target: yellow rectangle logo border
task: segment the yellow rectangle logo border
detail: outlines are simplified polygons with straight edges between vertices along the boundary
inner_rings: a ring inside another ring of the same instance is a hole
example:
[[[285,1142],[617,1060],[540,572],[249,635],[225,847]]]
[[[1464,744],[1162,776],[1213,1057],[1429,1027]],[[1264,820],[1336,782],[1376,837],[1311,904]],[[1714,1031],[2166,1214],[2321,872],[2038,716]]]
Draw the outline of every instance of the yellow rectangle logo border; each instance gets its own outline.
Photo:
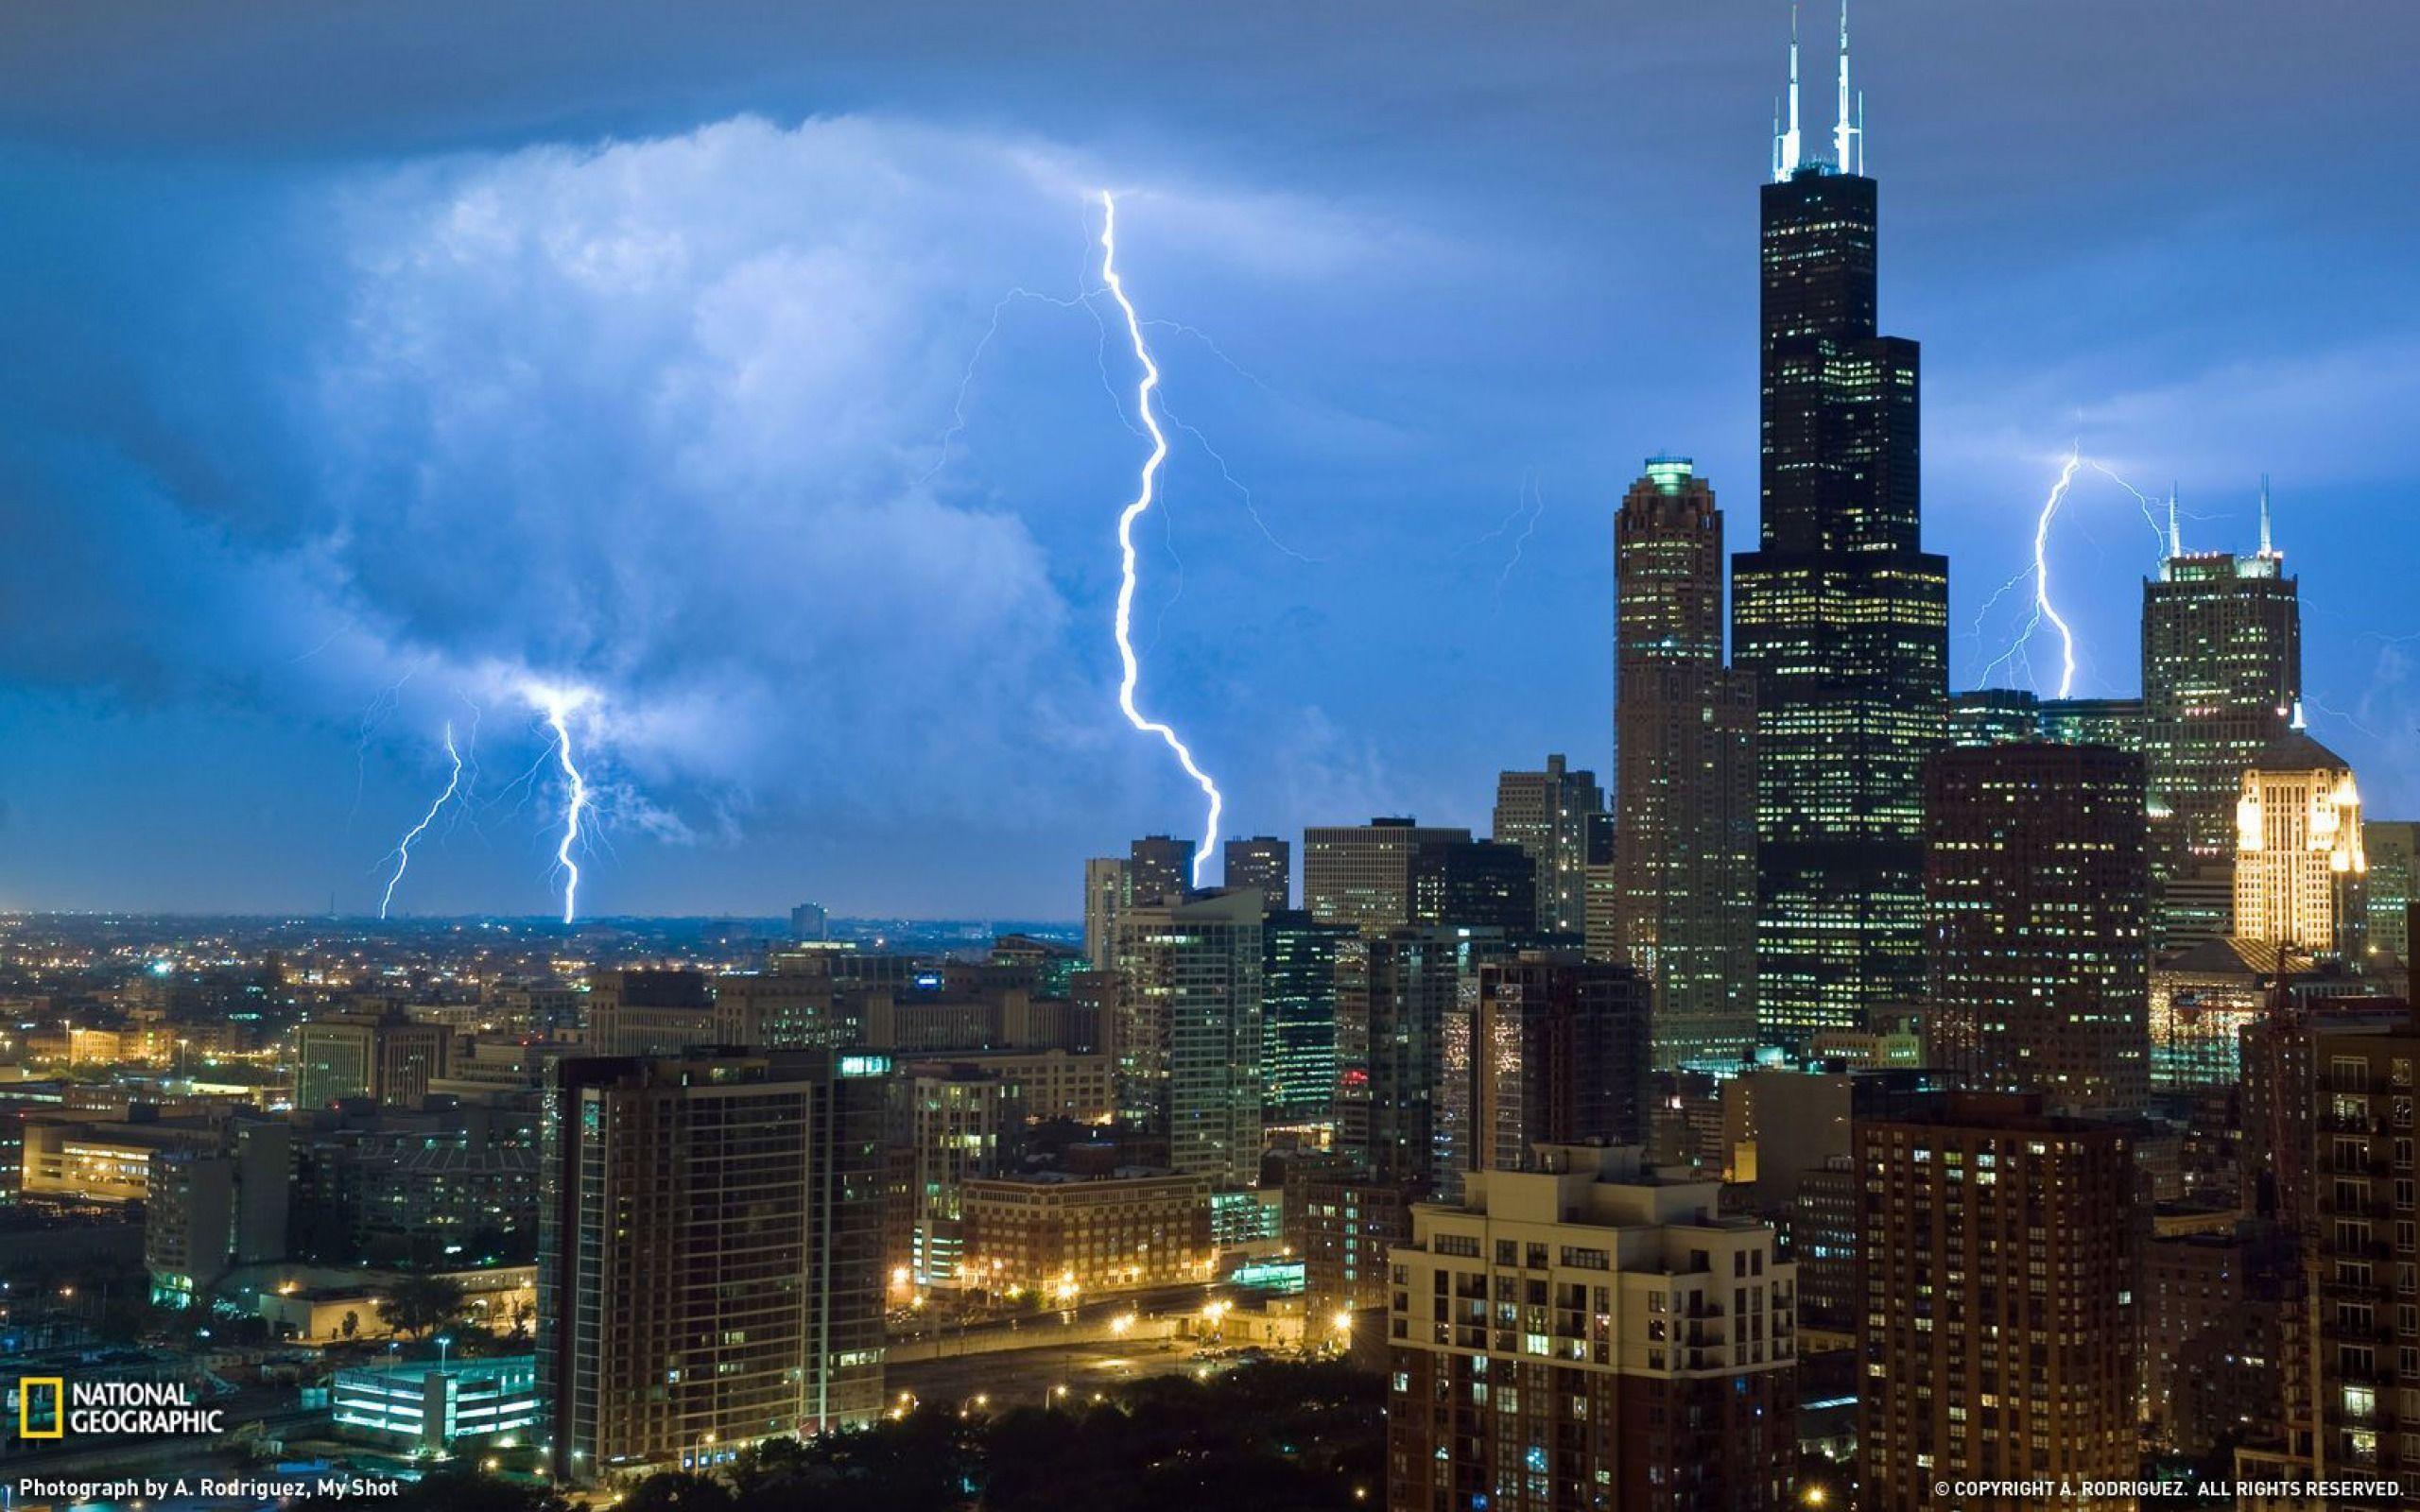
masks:
[[[67,1411],[64,1377],[21,1377],[19,1383],[19,1435],[23,1439],[59,1439],[64,1436]],[[54,1426],[48,1431],[35,1431],[30,1427],[32,1400],[35,1387],[47,1386],[52,1389],[54,1404]]]

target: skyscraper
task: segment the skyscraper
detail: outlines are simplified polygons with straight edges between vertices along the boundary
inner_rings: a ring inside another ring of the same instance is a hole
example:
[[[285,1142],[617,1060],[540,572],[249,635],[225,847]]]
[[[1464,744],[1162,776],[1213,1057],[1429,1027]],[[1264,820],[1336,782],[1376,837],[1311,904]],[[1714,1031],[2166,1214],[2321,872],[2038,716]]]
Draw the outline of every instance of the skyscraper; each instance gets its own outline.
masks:
[[[2380,973],[2392,973],[2399,963],[2407,967],[2411,958],[2411,926],[2414,901],[2420,899],[2420,822],[2364,818],[2362,827],[2364,850],[2370,867],[2368,885],[2368,951]],[[2404,990],[2409,997],[2411,989],[2408,980]]]
[[[1457,827],[1421,826],[1411,817],[1378,817],[1362,826],[1310,827],[1305,833],[1305,906],[1316,919],[1380,932],[1412,923],[1411,871],[1416,853],[1423,845],[1443,841],[1469,841],[1469,830]]]
[[[1445,1172],[1439,1136],[1439,1093],[1444,1078],[1444,1043],[1449,1020],[1459,1009],[1465,937],[1451,928],[1425,927],[1380,932],[1340,943],[1337,958],[1338,1149],[1376,1182],[1426,1193],[1435,1189]]]
[[[1516,845],[1486,841],[1462,840],[1427,843],[1416,851],[1412,870],[1412,921],[1416,924],[1491,928],[1524,936],[1533,931],[1538,911],[1539,871],[1532,857]]]
[[[1357,935],[1349,925],[1321,923],[1303,911],[1270,912],[1264,922],[1264,1066],[1270,1116],[1289,1124],[1328,1122],[1333,1118],[1337,1073],[1337,955],[1340,944]]]
[[[1653,999],[1653,1057],[1657,1068],[1736,1063],[1754,1046],[1756,1031],[1756,921],[1755,696],[1753,677],[1725,668],[1722,654],[1722,517],[1709,486],[1685,458],[1657,457],[1627,493],[1615,524],[1616,817],[1614,827],[1614,950],[1645,974]]]
[[[2241,775],[2236,818],[2238,831],[2233,869],[2234,936],[2264,943],[2296,947],[2315,957],[2332,958],[2357,967],[2366,964],[2366,864],[2360,798],[2349,765],[2306,733],[2297,718],[2293,727],[2280,733]]]
[[[1799,129],[1794,40],[1789,125],[1776,141],[1773,180],[1762,188],[1760,545],[1733,558],[1733,656],[1756,679],[1759,1027],[1765,1039],[1797,1046],[1822,1028],[1856,1024],[1869,1007],[1913,997],[1922,981],[1921,763],[1945,739],[1947,561],[1921,548],[1916,343],[1876,334],[1877,184],[1861,172],[1861,138],[1849,114],[1845,21],[1842,25],[1841,113],[1830,162],[1805,150]]]
[[[1473,1169],[1525,1170],[1541,1144],[1642,1144],[1645,1139],[1650,1046],[1650,998],[1639,973],[1629,967],[1585,960],[1576,952],[1527,951],[1479,966],[1473,1084]]]
[[[887,1057],[804,1051],[760,1054],[698,1050],[677,1058],[573,1057],[557,1062],[544,1100],[538,1248],[539,1383],[550,1463],[557,1480],[580,1484],[640,1467],[694,1467],[729,1458],[755,1441],[871,1423],[881,1407],[883,1345],[880,1159]]]
[[[1091,968],[1098,972],[1114,969],[1117,934],[1117,919],[1126,902],[1128,861],[1118,857],[1089,858],[1085,863],[1083,914],[1085,953]]]
[[[2286,728],[2302,691],[2298,586],[2271,544],[2264,484],[2259,551],[2247,557],[2222,551],[2186,553],[2171,499],[2169,553],[2156,577],[2144,582],[2141,635],[2143,749],[2146,760],[2154,893],[2153,942],[2164,951],[2228,933],[2228,879],[2236,839],[2234,810],[2243,774]]]
[[[2138,757],[2103,747],[2053,745],[2035,742],[1948,748],[1928,763],[1926,887],[1928,976],[1934,1040],[1943,1062],[1979,1088],[2044,1093],[2052,1106],[2068,1110],[2139,1109],[2149,1092],[2149,959],[2142,765]]]
[[[2038,1097],[1951,1092],[1933,1105],[1858,1124],[1860,1301],[1859,1504],[1882,1512],[1931,1512],[1944,1504],[1941,1482],[2116,1480],[2135,1476],[2140,1462],[2136,1419],[2139,1224],[2133,1133],[2123,1125],[2046,1116]],[[2015,1507],[2125,1504],[2132,1498],[2085,1499],[2012,1493],[1968,1504]]]
[[[1252,888],[1263,892],[1265,908],[1274,913],[1290,907],[1291,845],[1286,840],[1270,836],[1228,839],[1224,846],[1224,885],[1230,890]]]
[[[1257,893],[1215,892],[1185,901],[1130,906],[1119,923],[1116,1068],[1119,1109],[1169,1139],[1171,1167],[1182,1174],[1205,1176],[1221,1184],[1249,1185],[1257,1182],[1262,1141],[1264,1024],[1264,920]]]
[[[1536,865],[1536,929],[1577,936],[1585,932],[1585,875],[1591,817],[1605,811],[1604,793],[1591,771],[1569,769],[1564,754],[1549,754],[1544,771],[1501,771],[1493,817],[1494,840],[1518,846]]]

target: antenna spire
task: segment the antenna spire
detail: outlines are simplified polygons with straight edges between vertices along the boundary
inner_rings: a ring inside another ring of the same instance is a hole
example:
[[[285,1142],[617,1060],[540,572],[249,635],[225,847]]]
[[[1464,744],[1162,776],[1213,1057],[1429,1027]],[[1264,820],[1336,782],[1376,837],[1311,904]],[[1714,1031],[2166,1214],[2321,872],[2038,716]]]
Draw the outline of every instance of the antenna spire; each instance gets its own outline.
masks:
[[[1802,163],[1802,140],[1800,123],[1798,7],[1794,0],[1791,9],[1791,35],[1789,47],[1787,124],[1786,130],[1776,122],[1773,172],[1776,182],[1786,180],[1793,175]]]
[[[1856,149],[1860,133],[1858,127],[1852,124],[1849,50],[1848,0],[1841,0],[1840,17],[1837,117],[1834,132],[1834,155],[1837,167],[1842,174],[1854,171],[1857,161]]]
[[[2173,480],[2167,499],[2169,523],[2168,527],[2169,555],[2172,559],[2184,556],[2181,541],[2176,486]]]
[[[2274,555],[2272,538],[2270,499],[2270,476],[2265,472],[2261,475],[2259,500],[2259,556],[2265,558]]]

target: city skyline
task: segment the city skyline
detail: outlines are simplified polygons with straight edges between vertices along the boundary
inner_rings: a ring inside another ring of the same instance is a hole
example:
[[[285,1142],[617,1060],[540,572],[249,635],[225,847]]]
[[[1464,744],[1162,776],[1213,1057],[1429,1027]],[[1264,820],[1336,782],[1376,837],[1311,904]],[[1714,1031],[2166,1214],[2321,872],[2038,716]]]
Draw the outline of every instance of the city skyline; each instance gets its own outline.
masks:
[[[1342,53],[1348,18],[1233,35],[1292,35],[1301,60],[1169,68],[1145,89],[1116,73],[1139,43],[1074,56],[1039,23],[993,19],[904,54],[866,16],[829,20],[813,64],[744,59],[784,24],[729,21],[642,76],[629,35],[586,39],[545,77],[436,86],[437,53],[254,10],[194,76],[294,88],[138,91],[127,33],[31,23],[0,70],[15,417],[1,426],[0,907],[371,912],[402,833],[446,777],[439,730],[478,720],[476,804],[418,846],[398,911],[542,914],[556,902],[545,746],[514,678],[596,691],[601,843],[581,913],[773,913],[818,897],[838,911],[1076,918],[1076,862],[1151,832],[1188,834],[1198,796],[1115,716],[1107,628],[1115,510],[1130,496],[1139,443],[1102,391],[1082,310],[1002,298],[1018,285],[1064,301],[1082,286],[1094,186],[1121,194],[1119,260],[1167,368],[1168,403],[1253,490],[1269,539],[1179,425],[1166,524],[1142,566],[1145,705],[1178,721],[1230,797],[1225,838],[1358,823],[1374,813],[1480,831],[1502,771],[1552,752],[1610,775],[1612,515],[1643,456],[1692,456],[1754,543],[1754,192],[1788,13],[1522,19],[1461,59],[1425,15],[1392,18],[1373,127],[1292,87]],[[2273,473],[2275,540],[2302,585],[2310,727],[2360,774],[2367,812],[2420,809],[2397,542],[2411,464],[2393,284],[2411,217],[2358,192],[2391,172],[2391,91],[2321,69],[2379,67],[2330,16],[2290,26],[2247,6],[2206,18],[2189,37],[2066,7],[1947,23],[1890,4],[1858,12],[1858,70],[1888,241],[1882,327],[1925,341],[1926,547],[1951,559],[1950,682],[1972,687],[2015,625],[2022,591],[1973,633],[1990,592],[2029,561],[2035,514],[2072,445],[2161,495],[2182,484],[2186,546],[2247,552]],[[2080,630],[2079,695],[2135,695],[2138,584],[2158,546],[2133,499],[2088,469],[2050,538],[2055,591]],[[1101,89],[1089,120],[1040,96],[1016,60]],[[309,35],[323,75],[309,88],[244,44]],[[402,81],[347,91],[374,57]]]

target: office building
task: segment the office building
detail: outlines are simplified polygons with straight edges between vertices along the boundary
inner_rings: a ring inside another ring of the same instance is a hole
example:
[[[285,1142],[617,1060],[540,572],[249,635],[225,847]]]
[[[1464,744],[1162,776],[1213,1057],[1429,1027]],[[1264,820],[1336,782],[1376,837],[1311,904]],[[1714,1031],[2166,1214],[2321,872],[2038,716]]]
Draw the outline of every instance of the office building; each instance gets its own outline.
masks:
[[[1215,892],[1185,902],[1133,904],[1119,919],[1117,1031],[1115,1037],[1121,1110],[1169,1142],[1169,1162],[1177,1172],[1232,1185],[1255,1184],[1261,1149],[1264,1086],[1264,933],[1261,902],[1256,893]]]
[[[1126,892],[1122,902],[1130,907],[1183,902],[1192,891],[1196,851],[1195,842],[1164,835],[1150,835],[1132,841],[1125,873]]]
[[[1640,1145],[1646,1138],[1650,1042],[1650,1005],[1646,981],[1631,967],[1585,960],[1578,952],[1525,951],[1479,965],[1472,1089],[1473,1168],[1487,1170],[1524,1170],[1539,1146],[1591,1143]]]
[[[2256,555],[2185,551],[2172,500],[2169,550],[2156,577],[2144,582],[2141,634],[2142,748],[2146,763],[2154,889],[2154,944],[2163,951],[2227,933],[2228,879],[2237,835],[2234,811],[2243,775],[2284,730],[2302,693],[2298,581],[2283,572],[2282,555],[2271,548],[2265,483],[2261,505],[2261,545]]]
[[[682,969],[631,969],[602,971],[592,976],[584,1028],[583,1052],[594,1056],[638,1057],[678,1054],[687,1048],[725,1042],[717,1023],[714,981],[705,971]]]
[[[1537,866],[1530,855],[1514,844],[1464,840],[1427,843],[1415,851],[1411,876],[1411,922],[1417,925],[1490,929],[1523,935],[1534,930],[1537,911]]]
[[[383,1103],[411,1103],[424,1095],[430,1079],[444,1076],[453,1036],[443,1025],[418,1022],[400,1008],[377,1012],[338,1012],[309,1019],[295,1028],[296,1106],[303,1108],[323,1108],[346,1098],[371,1098]]]
[[[1942,1062],[1978,1087],[2044,1093],[2064,1109],[2138,1109],[2149,1087],[2148,885],[2141,759],[2108,747],[2048,745],[2036,742],[1952,747],[1927,765],[1926,892],[1931,1029]]]
[[[1264,907],[1270,912],[1286,911],[1291,907],[1291,845],[1288,841],[1270,835],[1228,840],[1224,847],[1224,885],[1227,890],[1257,889],[1263,896]]]
[[[1340,946],[1357,934],[1349,925],[1321,923],[1305,911],[1270,912],[1263,924],[1264,1061],[1269,1116],[1275,1123],[1291,1125],[1330,1123],[1333,1119],[1337,1080],[1337,956]]]
[[[1733,558],[1734,662],[1755,677],[1759,898],[1757,968],[1760,1038],[1795,1048],[1824,1028],[1856,1025],[1870,1007],[1913,1000],[1924,982],[1921,765],[1945,740],[1947,561],[1922,549],[1917,344],[1876,334],[1878,185],[1862,172],[1861,136],[1843,119],[1830,161],[1804,147],[1794,122],[1777,140],[1773,179],[1761,189],[1760,395],[1761,476],[1759,548]]]
[[[792,939],[801,942],[823,942],[829,939],[829,925],[828,913],[824,905],[813,902],[803,902],[793,906],[790,915]]]
[[[2204,941],[2175,955],[2163,957],[2152,971],[2150,1001],[2151,1084],[2154,1091],[2170,1092],[2238,1084],[2242,1078],[2241,1047],[2242,1033],[2267,1014],[2281,971],[2288,979],[2309,976],[2317,964],[2308,956],[2275,944],[2229,936]]]
[[[2420,902],[2420,822],[2363,819],[2363,850],[2369,863],[2367,958],[2378,975],[2401,977],[2397,985],[2407,997],[2411,995],[2410,966],[2412,958],[2411,922],[2415,903]]]
[[[1412,923],[1412,868],[1420,848],[1426,844],[1472,839],[1468,829],[1420,825],[1410,817],[1378,817],[1362,826],[1308,828],[1304,834],[1305,908],[1320,920],[1367,930],[1399,929]]]
[[[1940,1482],[2043,1481],[2053,1492],[2005,1498],[2006,1506],[2081,1506],[2109,1503],[2055,1493],[2057,1485],[2133,1479],[2140,1468],[2137,1418],[2140,1235],[2134,1135],[2125,1125],[2048,1116],[2038,1096],[1962,1091],[1857,1127],[1860,1177],[1859,1504],[1882,1512],[1935,1512]]]
[[[648,1467],[700,1468],[767,1439],[869,1424],[881,1409],[883,1336],[880,1173],[887,1057],[797,1051],[758,1054],[695,1052],[677,1058],[577,1057],[557,1062],[544,1106],[538,1247],[539,1379],[550,1468],[557,1481],[580,1484]]]
[[[1756,1042],[1756,694],[1752,675],[1725,667],[1723,657],[1723,523],[1711,488],[1685,457],[1655,457],[1627,493],[1615,521],[1616,817],[1612,828],[1612,948],[1591,952],[1630,961],[1647,977],[1654,1005],[1654,1057],[1657,1067],[1734,1065]]]
[[[1562,1145],[1537,1151],[1531,1171],[1471,1172],[1459,1203],[1415,1205],[1409,1239],[1391,1251],[1388,1508],[1392,1512],[1460,1512],[1487,1507],[1553,1512],[1618,1508],[1779,1509],[1789,1504],[1795,1464],[1795,1267],[1779,1256],[1770,1226],[1718,1214],[1718,1182],[1662,1180],[1641,1166],[1636,1149]]]
[[[2304,732],[2298,717],[2293,728],[2280,733],[2242,773],[2236,811],[2237,836],[2233,868],[2234,932],[2238,937],[2299,949],[2320,958],[2358,968],[2367,963],[2366,864],[2360,797],[2349,765]]]
[[[1570,769],[1563,753],[1549,754],[1543,771],[1501,771],[1493,816],[1493,839],[1519,847],[1534,864],[1536,908],[1532,926],[1539,931],[1578,936],[1584,932],[1588,830],[1592,818],[1605,811],[1605,795],[1591,771]]]

